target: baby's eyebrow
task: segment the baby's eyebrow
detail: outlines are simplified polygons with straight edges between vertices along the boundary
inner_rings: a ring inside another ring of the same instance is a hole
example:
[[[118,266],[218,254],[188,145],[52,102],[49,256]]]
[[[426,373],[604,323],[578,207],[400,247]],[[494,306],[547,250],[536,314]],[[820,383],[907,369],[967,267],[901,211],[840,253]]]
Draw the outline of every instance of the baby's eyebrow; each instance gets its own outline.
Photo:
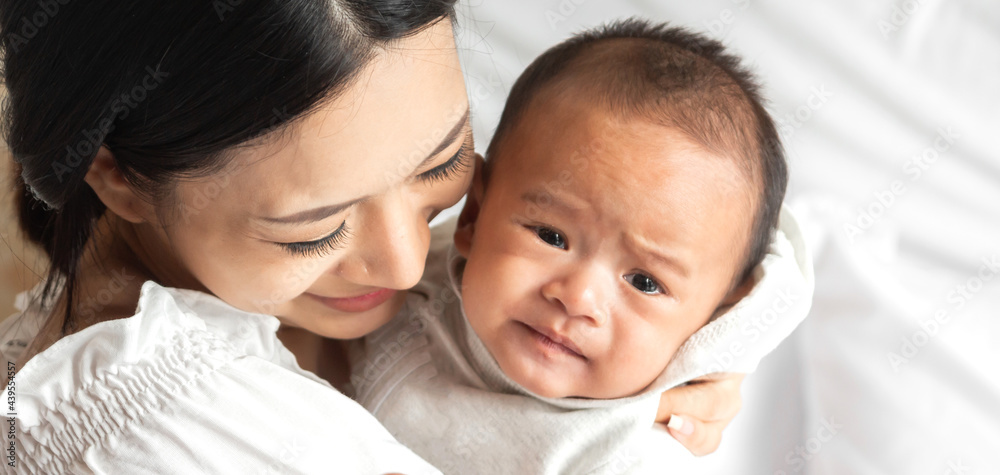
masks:
[[[576,203],[574,199],[567,199],[568,197],[542,190],[531,190],[524,192],[521,196],[521,200],[544,209],[547,208],[552,208],[571,214],[576,214],[588,208],[588,206],[582,202]]]
[[[655,246],[648,244],[644,238],[633,235],[630,235],[625,237],[632,246],[643,255],[658,262],[663,266],[671,269],[682,277],[687,278],[690,274],[689,269],[680,257],[671,253],[662,251]]]

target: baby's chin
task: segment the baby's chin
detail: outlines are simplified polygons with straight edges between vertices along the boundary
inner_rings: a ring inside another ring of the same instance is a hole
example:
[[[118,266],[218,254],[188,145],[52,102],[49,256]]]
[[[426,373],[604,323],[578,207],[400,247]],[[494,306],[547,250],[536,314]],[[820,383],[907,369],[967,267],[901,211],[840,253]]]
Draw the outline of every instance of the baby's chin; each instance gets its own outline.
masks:
[[[529,392],[537,396],[553,399],[568,398],[599,399],[618,399],[633,396],[640,393],[647,388],[652,381],[640,387],[633,388],[615,387],[603,387],[594,383],[588,384],[586,380],[581,378],[570,378],[565,376],[548,374],[543,371],[527,371],[522,368],[505,369],[501,363],[501,368],[510,379]]]
[[[580,394],[577,388],[567,382],[549,380],[539,380],[539,378],[520,378],[514,377],[507,373],[510,378],[526,390],[537,396],[545,398],[555,399],[571,397],[588,397]]]
[[[529,392],[540,397],[554,399],[572,397],[589,398],[584,382],[581,378],[572,378],[565,375],[553,375],[551,371],[547,371],[541,368],[532,368],[514,364],[505,364],[500,362],[501,369],[510,379]]]

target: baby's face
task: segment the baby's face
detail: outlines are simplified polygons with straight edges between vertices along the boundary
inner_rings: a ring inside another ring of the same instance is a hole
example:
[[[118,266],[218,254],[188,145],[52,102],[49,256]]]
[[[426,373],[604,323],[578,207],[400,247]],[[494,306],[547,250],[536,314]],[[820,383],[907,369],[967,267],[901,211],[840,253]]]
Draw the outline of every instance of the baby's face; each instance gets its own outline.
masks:
[[[468,259],[463,278],[463,305],[471,325],[507,375],[533,393],[545,397],[620,398],[640,392],[661,373],[679,346],[708,320],[726,296],[748,238],[752,210],[747,185],[732,160],[714,156],[677,131],[639,120],[622,121],[591,105],[554,100],[536,101],[498,149],[497,164],[488,180],[470,239],[455,235],[459,249]]]

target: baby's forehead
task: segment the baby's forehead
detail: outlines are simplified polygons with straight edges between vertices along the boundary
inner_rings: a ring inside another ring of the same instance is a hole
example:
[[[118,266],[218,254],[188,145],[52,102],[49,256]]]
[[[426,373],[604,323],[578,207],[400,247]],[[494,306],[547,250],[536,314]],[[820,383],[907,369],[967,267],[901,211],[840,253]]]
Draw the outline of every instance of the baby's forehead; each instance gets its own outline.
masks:
[[[534,116],[507,137],[507,143],[496,151],[502,162],[495,172],[533,198],[549,199],[565,195],[592,213],[614,212],[635,220],[669,221],[676,225],[696,226],[704,213],[710,213],[712,207],[743,207],[750,201],[753,189],[732,157],[720,156],[704,147],[680,130],[641,119],[623,119],[603,109],[580,102],[560,104],[540,103],[527,113]],[[669,220],[660,217],[673,211]]]
[[[702,146],[718,154],[733,158],[750,179],[757,175],[760,166],[757,162],[761,151],[758,117],[755,100],[748,95],[744,85],[720,64],[729,60],[705,57],[701,52],[666,42],[644,38],[608,38],[580,45],[572,54],[550,65],[551,73],[525,73],[529,77],[516,96],[512,93],[508,123],[515,127],[530,113],[544,115],[555,101],[582,103],[602,108],[623,121],[644,120],[679,130]],[[544,102],[545,108],[531,107]]]
[[[588,166],[607,167],[601,173],[609,178],[630,175],[636,184],[663,185],[655,181],[672,168],[701,169],[706,173],[717,173],[720,179],[729,176],[733,170],[745,175],[741,184],[749,184],[749,174],[738,152],[708,146],[700,139],[673,122],[611,107],[606,103],[571,89],[551,89],[542,94],[525,110],[508,139],[495,146],[496,157],[503,160],[523,158],[532,161],[523,167],[528,172],[538,167],[555,164],[568,172],[579,171]],[[524,154],[526,147],[537,153]],[[568,160],[570,164],[561,163]]]

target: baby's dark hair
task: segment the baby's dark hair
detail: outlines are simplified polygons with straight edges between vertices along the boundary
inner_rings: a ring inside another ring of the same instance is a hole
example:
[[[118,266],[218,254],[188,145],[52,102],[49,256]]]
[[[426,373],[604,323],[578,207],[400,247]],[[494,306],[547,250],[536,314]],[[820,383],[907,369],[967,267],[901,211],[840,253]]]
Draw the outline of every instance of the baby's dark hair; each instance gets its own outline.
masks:
[[[779,215],[787,184],[786,162],[774,122],[764,108],[759,84],[753,74],[741,65],[738,57],[728,53],[720,42],[682,28],[632,18],[616,22],[580,33],[548,50],[531,63],[513,85],[495,134],[488,148],[484,177],[488,176],[495,163],[498,147],[519,121],[534,99],[543,93],[573,94],[596,101],[623,119],[642,118],[680,131],[712,153],[736,160],[741,172],[757,190],[756,207],[751,226],[749,243],[734,277],[733,288],[743,282],[766,256]]]

